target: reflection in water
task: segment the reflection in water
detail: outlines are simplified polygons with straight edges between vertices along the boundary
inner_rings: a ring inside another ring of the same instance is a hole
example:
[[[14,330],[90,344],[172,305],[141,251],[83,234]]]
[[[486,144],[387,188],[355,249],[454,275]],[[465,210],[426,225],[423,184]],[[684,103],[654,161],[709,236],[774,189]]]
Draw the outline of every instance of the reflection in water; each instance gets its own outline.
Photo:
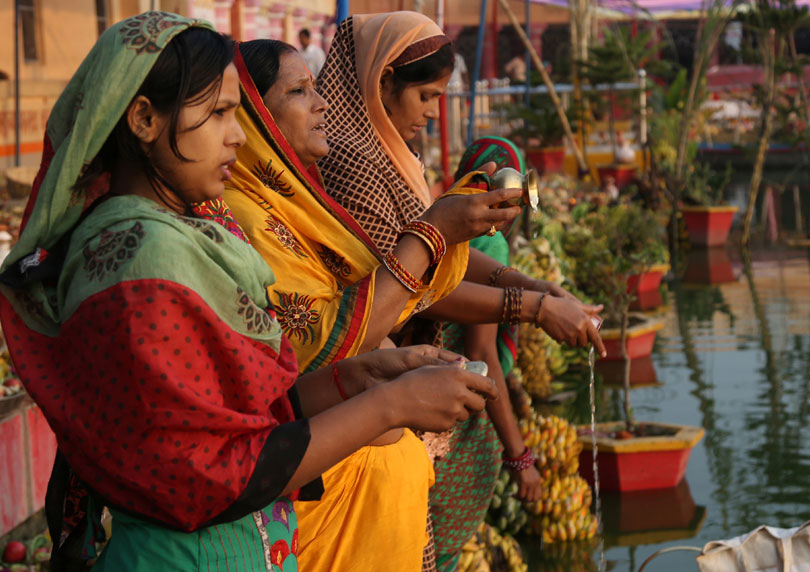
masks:
[[[653,356],[659,386],[638,387],[632,391],[632,403],[637,419],[700,425],[706,429],[705,438],[694,448],[686,475],[695,507],[706,506],[705,523],[694,538],[656,540],[633,547],[613,546],[606,554],[617,572],[636,572],[637,566],[656,550],[677,545],[703,546],[707,542],[744,534],[762,524],[792,528],[810,519],[810,357],[810,251],[790,252],[756,252],[747,259],[732,251],[731,261],[738,281],[707,285],[669,283],[672,304],[667,313],[665,327],[659,334]],[[658,572],[696,570],[695,554],[677,552],[657,559],[646,568]],[[607,420],[619,413],[620,391],[601,384],[599,407],[600,420]],[[609,507],[610,501],[605,498],[605,524],[622,518]]]
[[[608,546],[632,546],[661,543],[667,541],[691,538],[697,534],[704,521],[706,512],[705,507],[696,505],[687,481],[684,477],[676,487],[662,489],[625,492],[606,492],[603,496],[605,541]]]

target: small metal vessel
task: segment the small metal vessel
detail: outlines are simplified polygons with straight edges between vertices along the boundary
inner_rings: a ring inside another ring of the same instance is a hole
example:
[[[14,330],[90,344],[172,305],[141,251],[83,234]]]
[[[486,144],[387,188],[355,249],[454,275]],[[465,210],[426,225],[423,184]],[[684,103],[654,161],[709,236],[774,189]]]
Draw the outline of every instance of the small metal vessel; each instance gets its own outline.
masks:
[[[521,197],[505,201],[502,205],[517,206],[528,205],[532,211],[536,213],[539,202],[539,188],[537,172],[533,169],[530,169],[525,176],[515,169],[510,167],[504,167],[497,171],[490,179],[490,185],[492,190],[511,188],[519,188],[524,189]]]

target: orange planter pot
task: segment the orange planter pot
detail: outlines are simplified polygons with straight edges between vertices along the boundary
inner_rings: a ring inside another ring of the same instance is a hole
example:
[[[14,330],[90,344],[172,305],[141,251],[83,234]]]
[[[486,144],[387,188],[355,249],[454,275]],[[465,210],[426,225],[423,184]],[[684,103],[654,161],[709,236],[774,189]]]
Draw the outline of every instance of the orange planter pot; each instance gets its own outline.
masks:
[[[663,277],[670,268],[668,264],[657,264],[652,266],[645,272],[629,276],[627,282],[627,293],[634,292],[639,293],[657,290],[661,283]]]
[[[597,437],[597,463],[599,471],[600,486],[605,490],[618,491],[633,491],[665,488],[677,485],[684,477],[691,451],[704,435],[704,428],[660,423],[646,423],[644,425],[675,429],[675,434],[670,436],[637,437],[623,440],[601,437]],[[580,473],[589,483],[593,484],[592,440],[590,435],[580,435],[579,440],[583,447],[580,457]],[[609,431],[616,423],[597,423],[597,431]]]
[[[630,304],[629,309],[632,311],[646,311],[653,310],[663,305],[664,301],[659,289],[654,290],[639,292],[636,295],[635,300]]]
[[[528,161],[540,174],[551,173],[562,173],[566,151],[565,147],[547,147],[543,148],[527,149],[526,156]]]
[[[629,382],[631,386],[636,387],[661,385],[658,381],[657,374],[654,363],[651,356],[630,360],[630,371]],[[620,360],[599,360],[595,366],[596,370],[601,376],[606,386],[623,386],[624,372],[625,363]]]
[[[597,167],[597,172],[600,180],[600,184],[604,184],[607,177],[612,177],[614,180],[616,185],[620,190],[631,183],[635,176],[637,166],[629,164],[612,164]]]
[[[684,477],[675,487],[624,492],[606,491],[602,498],[603,529],[607,545],[615,546],[632,546],[657,543],[693,537],[697,534],[705,521],[706,511],[705,507],[696,505],[687,481]]]
[[[657,333],[664,325],[663,320],[645,320],[645,322],[628,328],[626,342],[627,356],[632,360],[648,356],[651,354]],[[601,336],[608,355],[603,360],[622,360],[621,343],[621,332],[619,328],[602,329]]]
[[[693,248],[688,252],[686,268],[682,279],[684,283],[699,284],[719,284],[737,281],[729,255],[724,246],[717,246],[708,248]]]
[[[704,246],[713,246],[725,244],[735,214],[738,210],[738,207],[726,206],[707,207],[690,206],[681,208],[691,243]]]

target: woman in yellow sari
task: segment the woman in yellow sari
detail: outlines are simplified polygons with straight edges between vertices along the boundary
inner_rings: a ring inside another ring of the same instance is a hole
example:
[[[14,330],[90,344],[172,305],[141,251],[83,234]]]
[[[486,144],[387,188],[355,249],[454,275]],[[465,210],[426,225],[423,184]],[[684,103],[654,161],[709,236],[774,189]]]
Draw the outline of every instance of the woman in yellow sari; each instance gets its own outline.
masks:
[[[353,218],[326,194],[313,161],[328,151],[322,126],[325,107],[300,56],[287,44],[268,40],[242,44],[235,58],[242,88],[242,106],[236,114],[248,140],[239,150],[224,196],[225,204],[209,205],[209,216],[227,219],[231,211],[252,244],[277,273],[278,281],[268,289],[280,323],[295,348],[302,372],[333,363],[336,379],[340,376],[339,360],[378,346],[394,325],[449,293],[461,280],[468,258],[467,240],[515,217],[517,209],[490,209],[492,205],[519,193],[512,191],[449,199],[424,217],[440,230],[447,244],[445,256],[437,258],[422,238],[409,234],[401,236],[394,250],[397,259],[412,275],[425,276],[413,293],[404,286],[374,244]],[[325,493],[319,502],[298,503],[300,562],[303,570],[419,570],[426,541],[427,495],[434,474],[423,444],[406,428],[382,437],[377,446],[365,447],[323,475]]]

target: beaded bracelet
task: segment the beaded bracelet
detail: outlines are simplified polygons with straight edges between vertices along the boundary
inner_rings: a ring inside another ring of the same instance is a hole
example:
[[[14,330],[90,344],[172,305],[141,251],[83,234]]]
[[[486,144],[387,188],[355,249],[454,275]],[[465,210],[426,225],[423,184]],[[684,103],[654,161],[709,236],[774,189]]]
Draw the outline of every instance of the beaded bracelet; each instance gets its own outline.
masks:
[[[529,448],[526,447],[523,453],[518,457],[512,458],[503,457],[503,463],[509,471],[520,472],[532,466],[536,463],[536,458]]]
[[[548,292],[541,292],[540,294],[539,301],[537,309],[535,313],[535,318],[534,323],[537,328],[541,327],[539,318],[544,298],[548,295]]]
[[[431,265],[435,265],[439,263],[447,251],[447,247],[446,240],[438,229],[430,223],[419,220],[414,220],[403,227],[397,238],[398,239],[405,234],[411,234],[419,238],[425,242],[431,252],[432,256]]]
[[[499,286],[500,279],[507,273],[516,271],[516,269],[511,267],[505,266],[501,266],[493,271],[490,275],[488,279],[488,285],[495,287]]]
[[[522,312],[522,300],[523,288],[509,287],[504,289],[505,294],[503,311],[501,319],[501,323],[512,325],[519,325]]]
[[[344,401],[350,399],[346,393],[340,380],[339,372],[338,367],[339,360],[332,363],[332,379],[340,395]]]
[[[383,261],[386,267],[405,288],[414,293],[418,291],[419,287],[422,285],[420,281],[409,272],[400,262],[391,250],[384,258]]]

